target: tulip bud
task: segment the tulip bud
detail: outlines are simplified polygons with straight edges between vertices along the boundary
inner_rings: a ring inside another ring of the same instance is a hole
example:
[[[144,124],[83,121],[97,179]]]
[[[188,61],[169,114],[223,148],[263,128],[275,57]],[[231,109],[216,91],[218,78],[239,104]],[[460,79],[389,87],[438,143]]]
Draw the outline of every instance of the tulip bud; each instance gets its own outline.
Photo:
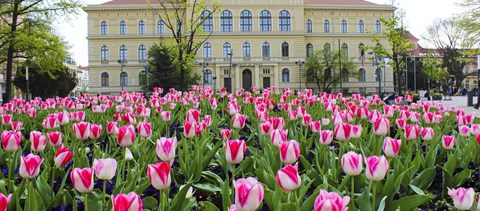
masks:
[[[236,139],[238,140],[228,140],[226,143],[225,150],[225,154],[227,162],[233,164],[238,164],[243,160],[245,151],[246,151],[246,143],[244,140],[240,140]]]
[[[387,159],[383,156],[380,157],[376,156],[371,156],[367,158],[365,158],[366,168],[366,175],[367,179],[374,181],[379,181],[383,180],[388,170],[389,165]]]
[[[383,147],[384,148],[382,148],[385,154],[389,157],[396,157],[398,154],[402,143],[401,139],[394,139],[390,137],[386,137],[384,140]]]
[[[276,146],[278,146],[283,142],[287,141],[288,129],[287,130],[279,129],[274,129],[270,134],[270,139],[272,143]]]
[[[428,127],[426,128],[422,128],[421,132],[422,140],[427,141],[431,140],[434,136],[434,132],[433,128]]]
[[[245,125],[246,119],[247,117],[245,115],[239,114],[238,113],[234,115],[232,119],[232,124],[233,128],[240,129],[242,129]]]
[[[185,138],[193,138],[196,134],[196,130],[197,124],[194,122],[185,121],[184,124],[184,131],[183,131]]]
[[[13,152],[19,149],[20,147],[21,142],[22,138],[22,135],[20,131],[3,131],[1,135],[3,149],[8,152]]]
[[[315,121],[310,123],[310,128],[313,133],[320,133],[321,129],[321,125],[322,125],[321,121]]]
[[[135,137],[135,130],[133,126],[131,125],[127,125],[119,128],[116,134],[118,144],[123,147],[129,147],[133,145]]]
[[[158,141],[157,139],[156,148],[156,153],[159,158],[163,161],[169,161],[174,159],[176,152],[175,152],[177,145],[177,141],[176,137],[170,138],[161,137]]]
[[[342,198],[338,193],[334,192],[328,192],[324,190],[320,190],[320,193],[315,200],[314,205],[314,210],[317,211],[333,211],[331,210],[340,211],[344,211],[348,209],[348,204],[350,200],[351,199],[347,196],[346,196]]]
[[[450,136],[444,135],[442,138],[442,145],[444,149],[453,149],[454,146],[456,142],[456,138],[454,136]]]
[[[117,163],[115,159],[109,158],[105,158],[107,159],[95,159],[93,164],[93,168],[97,178],[103,180],[108,180],[112,179],[115,175],[117,166]]]
[[[94,183],[94,179],[93,174],[94,170],[91,168],[84,168],[82,169],[78,168],[74,168],[70,173],[70,178],[74,187],[78,192],[83,193],[87,193],[92,191],[93,189]]]
[[[448,188],[448,193],[453,200],[455,208],[456,208],[460,210],[470,210],[473,205],[474,202],[475,192],[473,188],[470,188],[466,189],[462,187],[457,189],[452,189]]]
[[[28,156],[21,156],[21,160],[20,164],[19,173],[22,178],[26,178],[31,179],[37,177],[40,171],[40,166],[43,161],[43,159],[39,157],[41,156],[30,154],[26,155]]]
[[[162,121],[166,122],[170,121],[170,112],[168,111],[162,111],[160,114]]]
[[[142,209],[143,203],[139,195],[138,196],[135,192],[131,192],[127,194],[121,194],[121,193],[116,196],[111,195],[111,198],[113,210],[118,211],[122,210],[129,211],[141,211]]]
[[[361,125],[352,125],[351,136],[351,138],[360,138],[362,133],[363,129]]]
[[[114,134],[116,133],[118,129],[117,124],[119,123],[115,122],[107,122],[107,134]]]
[[[171,181],[170,171],[171,169],[169,163],[165,162],[159,162],[156,164],[152,164],[148,165],[147,174],[153,187],[158,190],[162,190],[166,189],[170,187]]]
[[[232,133],[230,129],[222,129],[220,133],[220,134],[222,138],[222,139],[226,141],[230,139],[231,135],[231,133]]]
[[[320,133],[320,141],[319,139],[320,144],[325,145],[329,145],[333,140],[333,131],[329,130],[322,130]]]
[[[139,122],[137,126],[137,131],[140,137],[144,138],[148,138],[152,135],[151,124],[152,123],[143,122]]]
[[[102,132],[102,125],[98,124],[100,125],[94,124],[90,124],[90,136],[89,136],[90,138],[95,140],[96,139],[100,138],[100,136]]]
[[[21,122],[12,122],[11,125],[12,130],[17,131],[21,130],[23,127],[23,123]]]
[[[250,177],[246,179],[242,178],[234,181],[235,195],[235,205],[238,210],[256,210],[261,204],[264,197],[264,190],[262,184],[255,178]]]
[[[362,160],[362,155],[356,153],[352,151],[350,151],[343,155],[341,159],[341,165],[343,170],[347,175],[351,176],[355,176],[360,175],[363,169]]]
[[[459,135],[463,137],[469,137],[470,135],[470,130],[469,126],[465,125],[461,125],[463,126],[459,126]]]
[[[418,136],[420,132],[421,128],[419,125],[406,125],[404,129],[404,136],[406,140],[415,140]]]
[[[381,136],[385,135],[389,132],[390,128],[390,124],[388,119],[384,117],[378,117],[374,124],[374,133],[377,135]]]
[[[292,165],[288,165],[279,170],[276,175],[276,180],[277,182],[284,192],[290,192],[300,187],[302,181],[299,174],[298,173],[298,163],[293,166]]]
[[[41,132],[35,131],[30,132],[31,149],[36,152],[39,152],[44,150],[46,145],[46,138]]]
[[[13,115],[11,114],[3,114],[2,117],[2,125],[10,125],[12,122]]]
[[[80,122],[72,125],[72,128],[74,132],[77,139],[81,140],[85,140],[89,138],[90,134],[90,123],[86,122]]]
[[[63,142],[62,137],[62,133],[58,131],[54,132],[51,132],[47,134],[48,140],[49,138],[50,145],[55,146],[53,147],[57,147],[60,146]]]
[[[298,159],[300,155],[299,143],[295,140],[289,140],[291,141],[286,141],[281,143],[279,147],[280,153],[280,158],[283,163],[287,164],[291,164],[295,163]]]
[[[73,155],[72,151],[66,147],[62,144],[57,150],[56,154],[54,158],[55,167],[60,168],[64,166],[72,159]]]
[[[334,133],[334,134],[337,140],[344,141],[349,141],[351,137],[352,132],[351,131],[352,125],[351,125],[347,123],[341,123],[336,125],[335,124]]]
[[[6,211],[9,203],[10,203],[10,202],[12,195],[13,194],[8,194],[10,195],[6,196],[2,193],[0,193],[0,211]]]
[[[133,154],[129,148],[128,147],[124,149],[126,150],[124,159],[127,161],[133,160],[134,159]]]

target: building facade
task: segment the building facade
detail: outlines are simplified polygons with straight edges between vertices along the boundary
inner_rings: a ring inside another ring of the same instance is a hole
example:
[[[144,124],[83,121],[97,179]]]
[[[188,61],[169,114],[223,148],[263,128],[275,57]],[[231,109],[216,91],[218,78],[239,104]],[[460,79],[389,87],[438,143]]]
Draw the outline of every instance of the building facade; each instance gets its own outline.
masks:
[[[360,77],[345,77],[340,86],[332,87],[332,91],[357,92],[377,92],[379,85],[377,68],[381,70],[382,92],[393,92],[393,72],[391,67],[387,65],[382,68],[382,61],[377,59],[377,65],[372,65],[372,55],[361,50],[362,46],[374,46],[378,44],[388,48],[386,37],[381,34],[383,27],[379,19],[391,17],[395,8],[389,5],[380,5],[361,0],[294,0],[250,1],[221,0],[221,10],[203,25],[203,31],[214,32],[198,52],[196,58],[198,66],[194,70],[203,77],[199,85],[208,86],[217,90],[222,87],[227,87],[231,77],[233,91],[241,88],[277,86],[280,90],[284,88],[300,89],[317,87],[312,77],[306,74],[303,61],[315,51],[329,47],[332,51],[343,50],[354,62]],[[148,7],[145,0],[115,0],[99,5],[89,5],[83,9],[88,13],[89,73],[90,80],[89,93],[118,94],[121,90],[132,91],[140,91],[141,86],[139,76],[146,73],[148,48],[164,37],[170,36],[169,32],[153,10],[162,11],[154,2]],[[380,43],[373,43],[372,39],[374,35],[380,36]]]

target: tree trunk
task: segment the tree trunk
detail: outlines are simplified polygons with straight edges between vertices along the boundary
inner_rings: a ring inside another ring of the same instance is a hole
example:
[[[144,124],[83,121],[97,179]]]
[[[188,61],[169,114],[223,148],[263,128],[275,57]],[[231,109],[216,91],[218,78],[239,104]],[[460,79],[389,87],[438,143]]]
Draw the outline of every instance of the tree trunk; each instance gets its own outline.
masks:
[[[15,45],[14,40],[16,35],[17,23],[19,6],[20,2],[17,0],[15,0],[13,9],[12,14],[12,24],[10,32],[11,32],[11,36],[9,41],[9,45],[7,53],[6,75],[6,93],[4,97],[3,95],[3,103],[5,103],[9,102],[11,98],[12,86],[12,78],[14,54],[15,49],[14,43]]]

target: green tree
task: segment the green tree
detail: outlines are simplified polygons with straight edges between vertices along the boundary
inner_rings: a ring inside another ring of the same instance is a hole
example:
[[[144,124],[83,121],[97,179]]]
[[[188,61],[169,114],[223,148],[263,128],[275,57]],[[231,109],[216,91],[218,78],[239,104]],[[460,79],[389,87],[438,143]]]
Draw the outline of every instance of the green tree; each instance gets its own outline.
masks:
[[[53,67],[49,67],[50,70],[48,71],[41,70],[41,66],[39,66],[34,63],[25,63],[29,68],[29,91],[31,92],[32,96],[46,98],[59,96],[60,97],[67,97],[77,84],[77,80],[74,74],[61,62],[57,62],[57,64]],[[14,85],[19,88],[26,93],[26,70],[25,65],[17,69],[15,78]]]
[[[214,14],[220,10],[219,5],[217,2],[209,0],[159,0],[158,4],[152,4],[147,0],[147,4],[152,6],[152,8],[160,7],[160,10],[155,9],[159,18],[163,22],[165,26],[171,33],[172,37],[168,37],[166,38],[173,47],[176,52],[170,51],[173,62],[179,64],[179,72],[180,90],[184,90],[188,85],[188,81],[196,77],[191,74],[195,56],[200,48],[208,39],[213,32],[213,30],[202,30],[209,27],[203,27],[206,21],[212,20]]]
[[[345,82],[349,80],[349,78],[354,78],[358,77],[358,72],[354,71],[355,70],[355,66],[351,59],[350,59],[342,52],[331,52],[330,49],[324,49],[315,52],[312,56],[306,59],[306,74],[307,78],[311,78],[311,82],[316,83],[319,91],[329,91],[333,87],[342,82]],[[341,65],[342,71],[339,70]]]
[[[13,68],[15,59],[24,54],[26,51],[32,49],[21,49],[18,45],[18,37],[22,33],[18,30],[30,20],[41,21],[45,23],[51,22],[57,15],[61,15],[64,18],[68,18],[68,14],[76,14],[80,5],[78,0],[11,0],[9,1],[1,1],[0,6],[0,12],[2,20],[2,28],[0,31],[0,50],[2,53],[0,60],[6,63],[6,93],[3,100],[4,102],[8,102],[11,97]]]

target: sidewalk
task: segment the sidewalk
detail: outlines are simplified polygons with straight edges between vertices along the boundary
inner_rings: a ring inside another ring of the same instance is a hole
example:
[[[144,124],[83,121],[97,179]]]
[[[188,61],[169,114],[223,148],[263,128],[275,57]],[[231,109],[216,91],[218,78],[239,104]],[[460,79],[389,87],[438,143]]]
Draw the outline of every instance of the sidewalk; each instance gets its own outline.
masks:
[[[480,111],[476,109],[472,106],[467,106],[467,97],[465,96],[452,96],[451,99],[453,100],[448,100],[436,101],[434,102],[440,103],[446,106],[451,107],[449,106],[454,106],[458,109],[466,110],[464,111],[468,114],[472,114],[480,112]],[[477,102],[477,97],[475,97],[473,98],[474,104]],[[475,117],[478,117],[478,113],[477,116]]]

